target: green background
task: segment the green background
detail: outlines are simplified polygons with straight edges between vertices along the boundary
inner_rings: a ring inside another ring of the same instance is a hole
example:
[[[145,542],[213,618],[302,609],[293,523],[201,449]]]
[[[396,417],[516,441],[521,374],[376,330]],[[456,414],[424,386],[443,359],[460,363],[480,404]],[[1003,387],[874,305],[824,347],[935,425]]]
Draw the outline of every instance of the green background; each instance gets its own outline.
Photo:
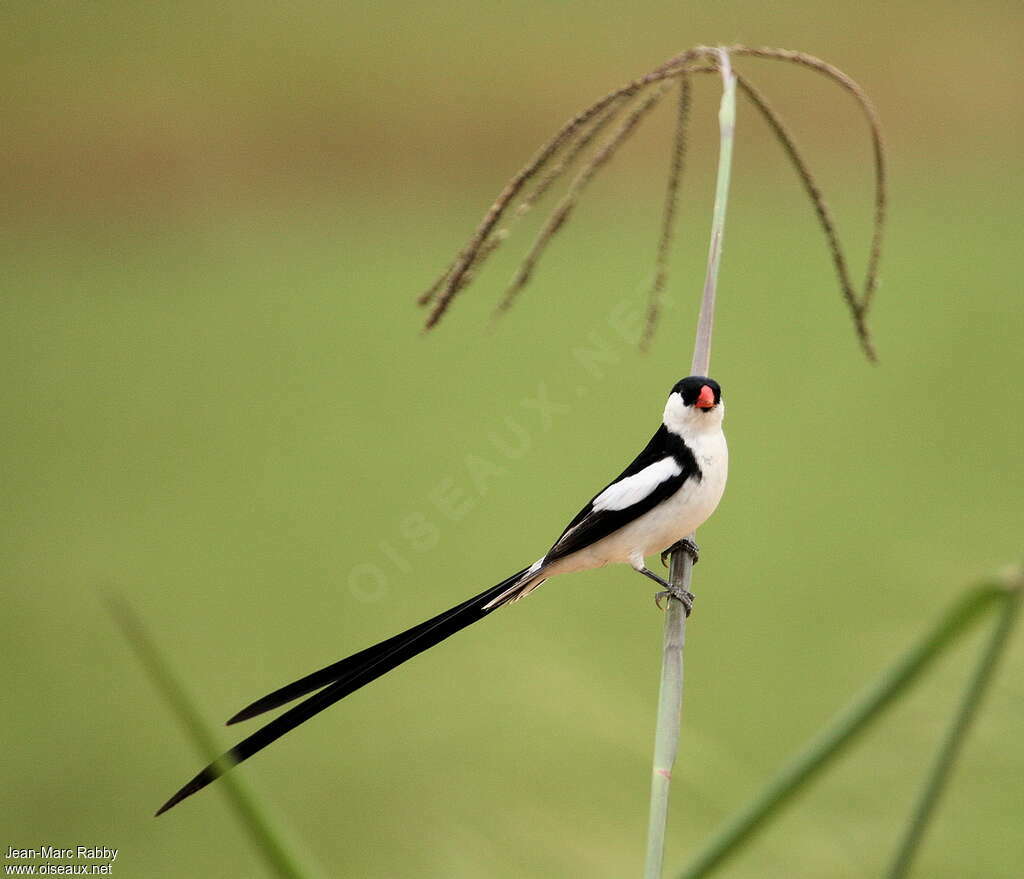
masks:
[[[489,315],[537,223],[526,221],[435,333],[424,337],[413,300],[455,253],[505,180],[577,108],[694,43],[739,41],[804,49],[844,67],[876,98],[891,152],[891,220],[873,325],[882,362],[873,368],[859,355],[811,209],[763,123],[742,103],[711,373],[724,385],[733,470],[723,506],[701,532],[697,611],[688,629],[683,739],[674,785],[666,864],[677,865],[784,760],[903,649],[969,581],[1020,557],[1024,427],[1019,65],[1021,10],[1013,3],[866,2],[835,9],[797,0],[779,5],[573,2],[273,4],[6,3],[0,15],[0,217],[2,408],[3,769],[0,846],[103,845],[120,849],[114,876],[261,876],[263,867],[216,787],[154,821],[151,812],[199,766],[196,754],[103,611],[104,592],[128,596],[212,723],[271,688],[457,603],[538,556],[587,498],[648,440],[670,386],[688,371],[711,201],[718,82],[697,82],[692,148],[666,315],[651,352],[641,356],[628,332],[651,277],[671,114],[666,106],[598,182],[513,312],[492,328]],[[558,580],[306,725],[239,770],[329,876],[634,876],[642,859],[662,626],[646,580],[615,568]],[[721,875],[740,877],[870,877],[885,863],[972,658],[966,645]],[[1020,876],[1024,817],[1024,641],[1018,633],[926,843],[919,876]],[[785,115],[821,177],[860,276],[871,219],[868,139],[851,99],[806,72],[749,60],[739,63]]]

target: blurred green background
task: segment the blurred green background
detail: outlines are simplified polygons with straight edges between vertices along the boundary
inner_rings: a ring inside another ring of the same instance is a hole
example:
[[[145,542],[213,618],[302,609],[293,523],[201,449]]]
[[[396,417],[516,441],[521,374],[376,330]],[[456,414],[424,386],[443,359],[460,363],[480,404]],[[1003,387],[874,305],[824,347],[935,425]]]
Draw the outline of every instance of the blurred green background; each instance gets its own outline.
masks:
[[[2,262],[4,711],[0,845],[93,844],[120,848],[115,876],[260,876],[264,868],[215,787],[156,821],[151,812],[199,767],[197,756],[103,611],[104,590],[128,595],[213,723],[280,683],[410,625],[495,582],[542,552],[586,497],[649,438],[669,387],[688,370],[711,200],[718,82],[698,81],[693,140],[665,323],[646,357],[621,330],[624,310],[641,307],[651,275],[672,113],[666,105],[599,181],[512,314],[488,331],[489,313],[533,233],[526,223],[434,334],[424,337],[413,300],[457,250],[507,177],[577,108],[693,43],[738,41],[805,49],[844,67],[876,98],[891,152],[891,221],[873,324],[882,363],[869,367],[858,352],[811,209],[762,122],[742,103],[712,371],[725,387],[733,473],[723,506],[701,533],[697,612],[688,631],[684,731],[673,796],[667,863],[677,865],[793,751],[908,644],[969,581],[1021,556],[1024,423],[1019,67],[1022,24],[1019,4],[930,2],[715,4],[564,2],[345,3],[6,3],[0,11],[0,258]],[[328,876],[636,876],[642,858],[662,625],[647,584],[628,571],[607,570],[557,581],[346,701],[240,770]],[[721,875],[739,877],[870,877],[885,863],[973,656],[966,645]],[[1019,631],[919,861],[918,876],[1018,877],[1023,860],[1024,642]],[[741,64],[790,122],[819,174],[859,268],[870,229],[868,138],[851,100],[809,74],[751,60]],[[448,495],[462,499],[458,516],[443,512]],[[583,349],[605,351],[589,369]]]

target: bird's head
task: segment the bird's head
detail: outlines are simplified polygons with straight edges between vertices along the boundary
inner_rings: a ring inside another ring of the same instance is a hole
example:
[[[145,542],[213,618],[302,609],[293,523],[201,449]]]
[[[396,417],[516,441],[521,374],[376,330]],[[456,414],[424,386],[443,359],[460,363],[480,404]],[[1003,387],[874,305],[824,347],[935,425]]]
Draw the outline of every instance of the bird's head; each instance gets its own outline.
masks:
[[[721,389],[718,383],[712,379],[701,376],[691,376],[681,380],[673,387],[666,404],[663,420],[666,427],[674,433],[684,436],[719,429],[723,420],[725,405],[721,397]]]

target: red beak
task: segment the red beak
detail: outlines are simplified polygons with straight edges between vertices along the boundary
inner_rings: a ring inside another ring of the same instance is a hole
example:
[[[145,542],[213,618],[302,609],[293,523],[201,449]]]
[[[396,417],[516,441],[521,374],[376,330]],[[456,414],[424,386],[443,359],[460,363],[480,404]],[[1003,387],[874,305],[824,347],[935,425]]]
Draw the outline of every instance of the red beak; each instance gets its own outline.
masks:
[[[694,405],[700,409],[707,410],[713,408],[715,405],[714,393],[710,386],[704,384]]]

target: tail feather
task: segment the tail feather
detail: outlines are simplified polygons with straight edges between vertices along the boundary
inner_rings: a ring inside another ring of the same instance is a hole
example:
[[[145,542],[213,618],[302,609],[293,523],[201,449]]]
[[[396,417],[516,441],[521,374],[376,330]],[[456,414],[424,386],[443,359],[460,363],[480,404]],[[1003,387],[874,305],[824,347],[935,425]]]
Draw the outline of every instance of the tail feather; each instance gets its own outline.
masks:
[[[316,690],[320,691],[294,706],[246,738],[201,771],[170,798],[155,814],[161,814],[208,785],[229,769],[247,759],[310,718],[399,665],[484,617],[516,595],[511,588],[531,569],[525,568],[498,584],[437,616],[373,646],[287,685],[260,699],[238,712],[228,723],[249,718]]]
[[[465,612],[479,603],[486,595],[488,602],[498,588],[497,586],[399,634],[307,675],[260,698],[240,710],[227,721],[228,726],[237,723],[271,710],[324,687],[359,675],[370,665],[446,622],[456,618],[465,619]],[[521,571],[499,584],[506,587],[526,571]],[[452,634],[475,620],[470,619],[448,633]],[[446,634],[421,648],[425,649],[449,636]],[[495,604],[486,610],[494,609],[499,605]]]

